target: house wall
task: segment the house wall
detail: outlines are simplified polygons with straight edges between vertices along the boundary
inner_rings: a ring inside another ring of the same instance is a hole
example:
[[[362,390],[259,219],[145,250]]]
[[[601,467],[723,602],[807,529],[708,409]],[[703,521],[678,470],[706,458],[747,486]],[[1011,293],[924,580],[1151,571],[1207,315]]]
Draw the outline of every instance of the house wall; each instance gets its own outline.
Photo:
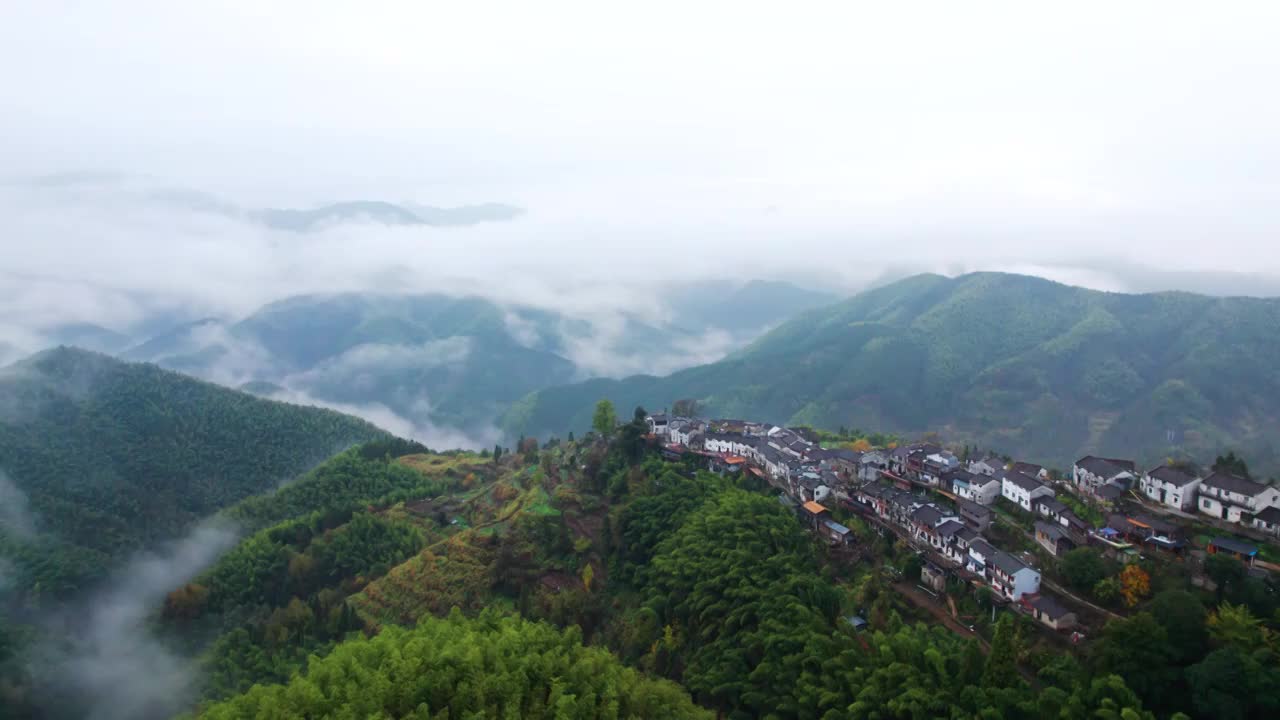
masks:
[[[1009,599],[1017,600],[1026,594],[1038,594],[1040,585],[1040,574],[1028,568],[1024,568],[1013,576],[1012,592]]]
[[[1073,613],[1067,613],[1061,617],[1054,620],[1045,615],[1037,610],[1036,615],[1038,620],[1043,624],[1055,630],[1063,630],[1075,627],[1078,623],[1078,617]]]

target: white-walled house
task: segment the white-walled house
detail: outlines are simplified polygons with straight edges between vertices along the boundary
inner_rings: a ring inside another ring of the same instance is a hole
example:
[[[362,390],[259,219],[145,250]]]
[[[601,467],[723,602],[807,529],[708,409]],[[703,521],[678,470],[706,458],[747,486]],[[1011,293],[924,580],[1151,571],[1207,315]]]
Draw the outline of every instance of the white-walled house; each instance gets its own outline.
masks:
[[[1201,483],[1200,479],[1168,465],[1160,465],[1144,474],[1140,480],[1140,489],[1147,497],[1169,507],[1180,510],[1190,511],[1195,509],[1198,489]]]
[[[1098,490],[1104,485],[1113,485],[1125,490],[1129,489],[1136,475],[1136,467],[1133,461],[1092,456],[1087,456],[1074,463],[1072,479],[1080,490],[1091,495],[1096,495]]]
[[[997,458],[991,456],[982,459],[970,462],[967,469],[972,473],[992,477],[998,476],[1004,469],[1004,463]]]
[[[1015,471],[1006,471],[1001,481],[1001,495],[1028,512],[1032,512],[1034,500],[1041,497],[1052,497],[1054,493],[1048,486],[1036,479]]]
[[[1018,601],[1025,595],[1036,595],[1039,591],[1041,576],[1038,572],[1007,552],[997,551],[988,566],[990,571],[988,576],[996,590],[1009,600]]]
[[[1252,521],[1252,527],[1262,532],[1272,535],[1280,536],[1280,507],[1273,506],[1264,509],[1255,514]]]
[[[975,473],[968,483],[967,493],[959,495],[964,499],[986,506],[991,506],[1002,493],[1002,480],[996,477]]]
[[[1222,472],[1216,472],[1203,480],[1199,488],[1199,508],[1201,512],[1212,517],[1238,523],[1250,521],[1252,516],[1270,507],[1280,507],[1280,489]]]
[[[653,414],[646,417],[646,421],[649,427],[650,433],[660,437],[666,437],[668,429],[668,416],[665,414]]]

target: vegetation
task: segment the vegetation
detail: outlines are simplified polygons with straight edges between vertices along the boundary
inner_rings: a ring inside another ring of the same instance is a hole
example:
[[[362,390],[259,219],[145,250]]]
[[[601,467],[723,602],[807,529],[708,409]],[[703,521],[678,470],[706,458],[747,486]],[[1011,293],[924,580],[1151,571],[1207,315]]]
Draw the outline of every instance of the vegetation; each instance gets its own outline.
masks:
[[[673,398],[693,399],[710,415],[755,418],[793,425],[875,427],[901,434],[918,434],[942,426],[954,428],[955,438],[1064,467],[1085,452],[1133,458],[1151,466],[1171,456],[1213,457],[1228,446],[1237,449],[1268,476],[1280,470],[1280,457],[1267,430],[1280,420],[1268,399],[1280,396],[1280,378],[1268,362],[1280,352],[1280,300],[1204,297],[1181,293],[1126,295],[1091,291],[1024,276],[982,273],[950,279],[926,274],[866,292],[842,303],[801,314],[725,360],[663,377],[638,376],[618,381],[599,380],[536,392],[513,408],[503,423],[513,432],[538,435],[588,427],[595,400],[607,396],[617,407],[659,406]]]
[[[329,411],[270,402],[146,365],[123,363],[101,355],[64,347],[47,351],[0,372],[0,464],[30,514],[25,533],[0,524],[0,555],[12,559],[14,584],[30,603],[65,597],[104,575],[118,560],[182,533],[195,521],[251,495],[273,488],[354,443],[388,436],[361,420]]]
[[[578,630],[558,631],[549,626],[487,612],[469,620],[456,611],[446,619],[425,618],[414,630],[387,628],[375,638],[349,641],[285,685],[257,686],[244,695],[209,708],[199,715],[207,720],[254,718],[380,717],[435,719],[440,718],[644,718],[711,718],[712,714],[693,705],[686,692],[673,683],[650,679],[624,666],[605,649],[583,647]]]

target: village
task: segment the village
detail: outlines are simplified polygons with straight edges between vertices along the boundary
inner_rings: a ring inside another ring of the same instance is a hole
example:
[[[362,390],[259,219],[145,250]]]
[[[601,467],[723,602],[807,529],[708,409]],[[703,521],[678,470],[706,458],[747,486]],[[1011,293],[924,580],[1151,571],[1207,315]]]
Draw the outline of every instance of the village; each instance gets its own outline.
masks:
[[[937,443],[913,443],[862,451],[828,448],[806,437],[806,431],[741,420],[714,420],[653,414],[646,417],[651,435],[669,460],[695,456],[717,473],[752,473],[780,491],[779,500],[813,531],[837,548],[852,543],[852,531],[831,516],[835,507],[893,532],[923,557],[919,588],[936,597],[951,579],[990,589],[996,601],[1031,617],[1050,630],[1066,632],[1079,641],[1077,608],[1115,616],[1043,577],[1032,551],[999,547],[993,525],[1000,516],[1035,544],[1031,548],[1056,559],[1078,547],[1090,547],[1123,566],[1150,557],[1201,565],[1209,553],[1232,557],[1254,575],[1280,569],[1259,558],[1262,544],[1280,534],[1280,489],[1221,471],[1200,478],[1168,464],[1143,472],[1130,460],[1086,456],[1076,461],[1067,476],[1040,465],[987,455],[963,460]],[[1197,545],[1191,533],[1207,525],[1215,530]],[[1197,583],[1211,584],[1200,572]],[[1093,523],[1081,515],[1104,519]]]

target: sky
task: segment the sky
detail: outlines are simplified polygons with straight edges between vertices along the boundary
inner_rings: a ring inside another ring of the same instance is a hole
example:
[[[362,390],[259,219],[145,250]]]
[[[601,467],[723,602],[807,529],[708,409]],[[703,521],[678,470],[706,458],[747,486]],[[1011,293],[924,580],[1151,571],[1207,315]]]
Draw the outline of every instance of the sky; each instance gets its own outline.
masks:
[[[1078,3],[1052,8],[1030,3],[649,3],[625,8],[609,3],[59,2],[0,7],[0,252],[0,339],[21,347],[51,324],[83,319],[116,328],[139,319],[138,297],[184,302],[198,312],[237,314],[290,293],[332,289],[441,289],[570,308],[635,307],[663,283],[713,277],[778,276],[851,292],[889,273],[993,269],[1029,272],[1108,290],[1148,289],[1154,271],[1244,273],[1280,278],[1280,97],[1273,89],[1280,72],[1280,4]],[[494,201],[527,209],[517,222],[444,230],[344,227],[301,240],[240,223],[141,202],[113,181],[70,192],[26,185],[32,177],[86,172],[119,174],[129,187],[194,189],[246,207],[305,207],[334,200],[379,199],[446,205]]]

